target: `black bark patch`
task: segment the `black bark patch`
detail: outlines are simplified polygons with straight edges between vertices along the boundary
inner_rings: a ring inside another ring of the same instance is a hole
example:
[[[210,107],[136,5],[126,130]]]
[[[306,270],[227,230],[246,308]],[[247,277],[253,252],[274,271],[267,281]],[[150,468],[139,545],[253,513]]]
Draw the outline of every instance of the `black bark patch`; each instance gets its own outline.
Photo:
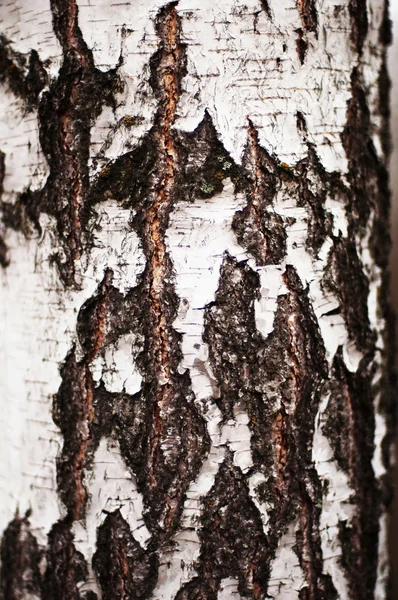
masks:
[[[390,101],[391,81],[388,73],[387,64],[387,58],[386,53],[384,53],[381,67],[378,78],[378,105],[379,113],[382,118],[382,122],[380,135],[383,151],[387,159],[389,158],[392,148],[390,126]]]
[[[299,28],[295,31],[297,35],[296,40],[296,46],[297,52],[301,65],[303,65],[305,61],[305,58],[308,47],[308,43],[304,32],[302,28]]]
[[[199,532],[201,543],[201,551],[198,561],[198,577],[182,588],[177,595],[176,600],[216,599],[222,579],[230,576],[238,578],[240,594],[248,598],[264,598],[266,593],[269,570],[266,559],[267,549],[267,541],[263,531],[260,515],[250,496],[248,486],[242,471],[233,465],[232,455],[228,451],[226,458],[218,471],[214,485],[202,502],[203,506],[200,521],[201,528]]]
[[[79,314],[77,327],[81,345],[85,353],[82,359],[78,360],[75,346],[70,350],[60,371],[62,381],[53,403],[53,420],[59,427],[63,436],[64,442],[61,455],[57,462],[57,480],[60,495],[67,509],[69,518],[73,520],[82,518],[87,500],[87,493],[83,484],[83,475],[87,462],[88,457],[93,450],[93,437],[92,424],[94,416],[93,398],[94,384],[89,366],[102,347],[106,328],[106,315],[110,296],[112,272],[107,270],[95,296],[84,304]]]
[[[8,525],[3,534],[1,546],[1,596],[3,600],[24,600],[28,594],[40,595],[40,590],[41,576],[39,566],[41,558],[41,554],[36,539],[30,531],[29,514],[22,518],[17,514],[15,518]]]
[[[243,395],[242,390],[250,387],[253,369],[256,365],[256,342],[260,343],[260,337],[256,329],[254,310],[254,301],[258,297],[259,283],[258,275],[244,263],[239,263],[226,252],[220,274],[219,285],[214,301],[205,309],[205,327],[204,340],[209,346],[209,357],[213,372],[220,385],[221,396],[218,401],[226,418],[232,417],[233,407]]]
[[[87,566],[84,558],[81,553],[76,551],[73,541],[73,535],[70,529],[72,523],[66,520],[61,520],[52,527],[48,537],[47,566],[43,580],[42,589],[42,598],[48,600],[88,600],[87,596],[82,596],[79,591],[78,586],[79,582],[84,582],[87,577]]]
[[[299,11],[303,27],[305,31],[317,33],[318,19],[317,11],[316,6],[316,0],[297,0],[297,7]]]
[[[181,155],[183,172],[178,182],[179,197],[184,199],[209,198],[221,192],[224,186],[223,181],[229,177],[234,184],[236,191],[240,191],[244,186],[244,177],[242,171],[236,164],[224,147],[214,126],[211,116],[206,110],[203,120],[192,133],[179,132],[178,139]]]
[[[370,118],[370,114],[361,74],[356,66],[351,75],[352,97],[347,106],[347,122],[342,137],[349,164],[348,178],[350,186],[350,194],[348,215],[350,224],[350,229],[361,236],[365,235],[367,225],[372,211],[374,211],[369,249],[378,266],[386,268],[390,246],[389,225],[388,219],[390,200],[388,185],[388,177],[385,165],[378,158],[371,136],[372,132]]]
[[[255,470],[264,474],[265,482],[259,485],[256,492],[259,498],[269,506],[270,532],[267,541],[266,561],[268,566],[274,555],[280,538],[288,524],[298,518],[300,525],[297,552],[303,567],[311,597],[336,598],[335,591],[329,579],[322,574],[322,557],[319,528],[320,506],[322,491],[312,460],[311,448],[320,396],[327,377],[327,366],[322,338],[308,295],[293,267],[287,266],[284,278],[289,293],[279,297],[273,330],[265,340],[259,333],[255,324],[254,301],[258,298],[259,278],[244,262],[240,263],[225,253],[215,300],[206,308],[204,341],[208,342],[210,363],[221,393],[217,401],[226,419],[233,418],[235,406],[244,405],[250,417],[252,454]],[[206,591],[201,590],[201,597],[206,597]]]
[[[346,571],[350,589],[350,597],[354,600],[364,599],[368,600],[373,599],[377,573],[378,538],[381,495],[375,477],[372,465],[374,450],[375,417],[374,412],[374,399],[371,380],[374,373],[372,368],[367,369],[366,364],[361,365],[356,373],[349,372],[344,363],[341,348],[334,358],[330,388],[330,399],[325,413],[326,419],[323,429],[333,449],[335,458],[341,468],[348,474],[351,486],[354,491],[353,501],[356,505],[356,511],[353,518],[347,523],[340,523],[339,537],[342,544],[342,563]]]
[[[237,212],[233,218],[232,227],[240,244],[248,250],[256,260],[257,265],[280,264],[286,253],[286,235],[285,223],[281,216],[272,210],[273,203],[279,182],[278,173],[279,164],[276,158],[270,155],[260,146],[256,130],[250,121],[248,130],[249,138],[245,151],[243,161],[243,167],[246,172],[246,182],[245,190],[247,198],[247,204],[245,208]]]
[[[15,96],[21,98],[27,111],[31,111],[36,107],[40,93],[48,83],[48,77],[44,66],[40,59],[36,50],[32,49],[28,58],[26,55],[16,52],[12,49],[11,42],[2,35],[0,35],[0,84],[6,83]]]
[[[328,193],[338,196],[342,189],[340,177],[337,173],[327,173],[323,167],[312,145],[308,144],[308,152],[307,157],[297,163],[295,168],[298,183],[297,190],[294,190],[294,195],[297,195],[297,205],[307,208],[309,218],[306,245],[316,256],[327,236],[331,236],[331,220],[325,209],[325,204]],[[303,123],[303,117],[299,121]]]
[[[351,240],[341,235],[333,238],[333,246],[329,252],[328,261],[323,280],[324,287],[335,295],[338,300],[350,339],[354,341],[359,349],[365,352],[372,351],[376,339],[370,328],[367,303],[369,290],[369,284],[361,262],[358,256],[355,243]]]
[[[134,538],[127,523],[118,510],[107,515],[104,522],[98,529],[97,550],[93,558],[93,565],[99,580],[104,600],[143,600],[149,597],[157,581],[157,559],[155,555],[150,555],[143,550],[140,545]]]
[[[368,31],[368,25],[367,0],[349,0],[349,11],[351,22],[351,40],[358,54],[362,54],[363,47]]]
[[[8,250],[5,242],[2,236],[0,234],[0,265],[4,268],[8,267],[9,261],[7,254]],[[0,151],[0,208],[2,204],[1,198],[4,191],[4,187],[5,167],[5,154]]]

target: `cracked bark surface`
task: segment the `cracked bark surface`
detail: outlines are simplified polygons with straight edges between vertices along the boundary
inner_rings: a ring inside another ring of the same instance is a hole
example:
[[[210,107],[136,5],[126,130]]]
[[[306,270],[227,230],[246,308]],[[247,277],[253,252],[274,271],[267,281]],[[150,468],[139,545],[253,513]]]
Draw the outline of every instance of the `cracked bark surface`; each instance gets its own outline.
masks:
[[[42,0],[51,35],[28,50],[11,25],[0,35],[0,88],[3,105],[25,128],[13,147],[0,120],[0,237],[1,293],[5,300],[2,353],[8,365],[0,386],[4,393],[4,439],[10,448],[0,487],[5,509],[1,515],[1,598],[52,600],[223,600],[227,598],[323,600],[389,598],[385,526],[391,491],[389,476],[391,438],[394,428],[394,389],[392,317],[388,301],[388,85],[385,54],[390,39],[387,3],[346,1],[329,9],[316,0],[228,2],[224,8],[187,0],[112,8],[100,0],[92,5],[69,0]],[[15,376],[7,317],[14,328],[16,354],[26,351]],[[32,163],[15,162],[15,151],[26,147]],[[14,399],[9,379],[20,379]],[[26,291],[17,283],[26,276]]]

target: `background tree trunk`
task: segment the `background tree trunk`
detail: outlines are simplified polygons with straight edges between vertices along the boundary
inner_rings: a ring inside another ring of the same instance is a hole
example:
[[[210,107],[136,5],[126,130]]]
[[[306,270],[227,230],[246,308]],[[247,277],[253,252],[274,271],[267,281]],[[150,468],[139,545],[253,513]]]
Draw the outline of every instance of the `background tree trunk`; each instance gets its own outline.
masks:
[[[387,597],[386,510],[391,496],[388,469],[393,416],[392,323],[388,303],[388,81],[385,52],[391,36],[387,8],[383,0],[328,2],[320,0],[227,0],[219,6],[211,0],[109,2],[105,0],[20,0],[0,5],[2,32],[0,47],[1,242],[1,411],[0,520],[3,599],[106,600],[324,599],[379,600]]]

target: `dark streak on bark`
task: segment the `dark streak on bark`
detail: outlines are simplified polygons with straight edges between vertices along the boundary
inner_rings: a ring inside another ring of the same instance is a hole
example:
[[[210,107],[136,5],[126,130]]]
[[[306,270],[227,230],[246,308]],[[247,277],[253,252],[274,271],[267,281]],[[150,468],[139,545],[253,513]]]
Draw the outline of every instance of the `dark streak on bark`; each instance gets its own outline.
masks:
[[[272,15],[268,0],[260,0],[260,3],[263,10],[269,19],[273,18],[272,17]]]
[[[298,28],[295,32],[297,33],[296,42],[296,46],[297,52],[301,65],[303,65],[305,61],[305,58],[308,47],[308,43],[304,32],[302,28]]]
[[[367,0],[349,0],[349,11],[351,22],[351,40],[358,54],[362,54],[363,47],[368,31]]]
[[[144,463],[142,469],[136,469],[139,484],[142,488],[146,505],[148,526],[152,532],[157,532],[157,544],[161,543],[173,534],[178,524],[185,492],[190,482],[198,473],[203,456],[207,449],[207,437],[204,422],[193,403],[189,376],[177,373],[181,359],[180,338],[172,325],[178,310],[178,299],[174,291],[172,264],[166,247],[165,236],[169,221],[169,216],[176,199],[177,182],[180,174],[178,145],[172,127],[181,90],[181,80],[185,73],[185,48],[180,41],[180,19],[176,10],[177,2],[165,6],[159,13],[156,26],[160,41],[159,51],[151,58],[151,84],[159,104],[154,126],[149,135],[155,148],[156,168],[149,175],[149,187],[144,206],[137,213],[134,224],[141,238],[147,262],[142,278],[140,292],[145,300],[143,315],[144,348],[139,362],[143,375],[143,394],[149,411],[146,418],[149,428],[148,436],[143,442],[143,453]]]
[[[39,594],[41,577],[39,566],[41,558],[41,554],[36,539],[30,531],[29,514],[22,518],[17,514],[15,518],[10,523],[3,534],[1,546],[1,561],[2,567],[1,590],[1,596],[2,600],[24,600],[28,594]]]
[[[6,268],[9,263],[7,246],[4,240],[2,235],[0,235],[0,267]],[[5,163],[5,154],[0,151],[0,201],[1,203],[1,198],[4,191]]]
[[[157,559],[155,555],[147,555],[132,535],[128,524],[123,518],[119,510],[107,515],[104,522],[98,529],[97,550],[93,558],[93,565],[96,571],[102,590],[102,596],[104,600],[143,600],[149,597],[157,581]]]
[[[297,5],[304,30],[310,32],[317,33],[318,19],[316,5],[316,0],[297,0]]]
[[[350,206],[350,227],[353,233],[358,233],[363,237],[372,209],[375,211],[375,215],[370,243],[370,250],[378,266],[385,267],[388,261],[389,245],[389,234],[388,219],[390,200],[388,188],[388,177],[385,165],[378,158],[371,136],[371,129],[370,114],[361,74],[359,69],[355,67],[352,73],[351,81],[352,87],[352,97],[348,104],[347,111],[347,122],[343,134],[343,142],[349,163],[348,177],[351,191]]]
[[[341,522],[339,535],[342,546],[342,563],[346,571],[352,600],[371,600],[374,596],[377,571],[378,540],[380,509],[380,494],[372,466],[375,427],[374,402],[371,382],[373,371],[362,364],[356,373],[350,373],[344,364],[341,349],[334,359],[330,389],[330,398],[326,412],[326,421],[323,429],[329,440],[340,468],[349,475],[350,485],[354,492],[353,500],[356,505],[355,515],[349,523]]]
[[[375,336],[371,330],[368,313],[368,303],[369,284],[361,261],[358,256],[355,243],[351,240],[341,235],[333,238],[333,246],[329,252],[328,261],[323,280],[324,287],[335,295],[339,301],[340,306],[350,339],[355,341],[357,348],[365,353],[374,351]]]

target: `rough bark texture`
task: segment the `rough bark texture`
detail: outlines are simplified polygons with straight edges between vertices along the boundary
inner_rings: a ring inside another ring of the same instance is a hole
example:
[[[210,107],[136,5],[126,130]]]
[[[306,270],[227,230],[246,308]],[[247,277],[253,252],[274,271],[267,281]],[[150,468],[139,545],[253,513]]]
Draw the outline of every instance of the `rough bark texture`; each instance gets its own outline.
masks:
[[[215,2],[193,0],[111,3],[106,0],[40,0],[36,6],[20,0],[14,5],[1,5],[0,68],[0,249],[1,283],[0,356],[5,367],[0,379],[2,452],[7,456],[0,468],[1,592],[3,600],[226,600],[230,598],[295,600],[381,600],[388,597],[388,560],[386,554],[386,516],[391,497],[389,470],[391,436],[394,428],[393,327],[388,301],[389,197],[386,163],[389,156],[387,46],[390,42],[388,8],[384,1],[259,0]]]

